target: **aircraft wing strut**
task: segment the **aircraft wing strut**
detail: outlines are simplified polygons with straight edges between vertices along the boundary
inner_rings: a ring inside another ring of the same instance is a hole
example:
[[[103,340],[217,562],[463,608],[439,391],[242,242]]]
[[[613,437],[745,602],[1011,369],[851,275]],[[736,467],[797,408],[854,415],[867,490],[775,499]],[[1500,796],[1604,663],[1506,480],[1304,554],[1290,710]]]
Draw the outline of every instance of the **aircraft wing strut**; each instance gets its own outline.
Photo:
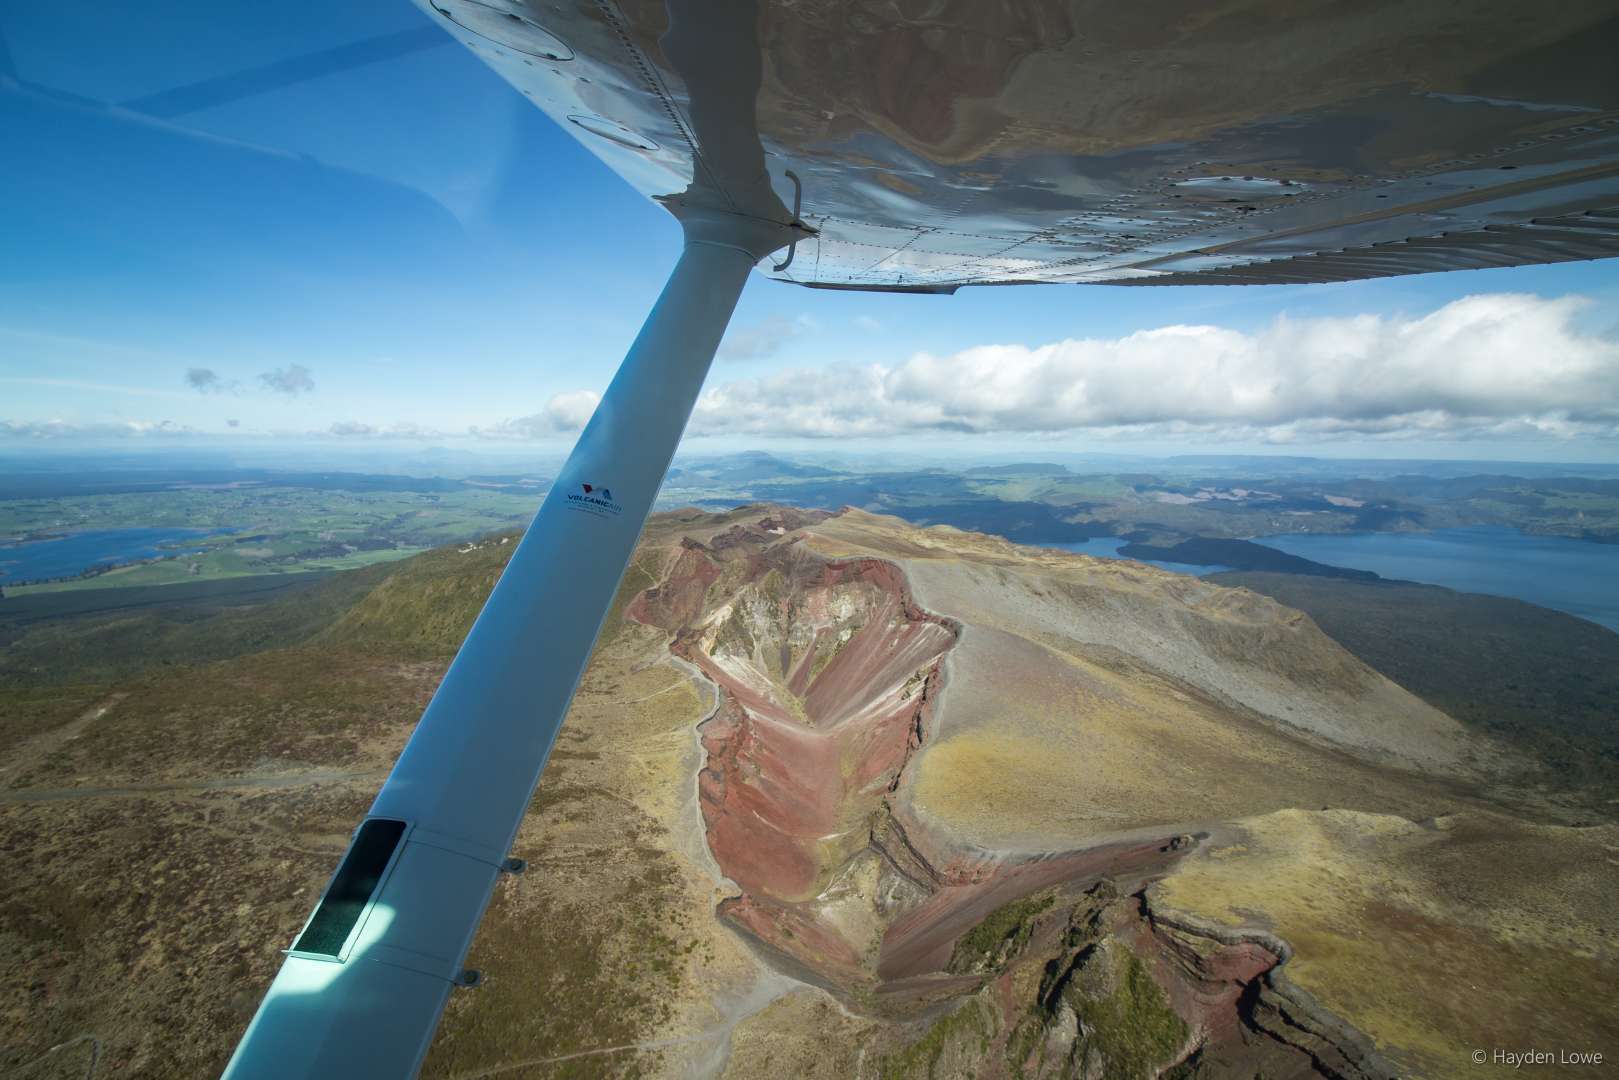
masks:
[[[683,216],[687,243],[669,282],[499,580],[355,837],[325,895],[296,941],[225,1071],[228,1078],[407,1077],[416,1074],[451,990],[473,981],[462,965],[598,635],[745,281],[755,262],[795,239],[790,225],[696,210]]]

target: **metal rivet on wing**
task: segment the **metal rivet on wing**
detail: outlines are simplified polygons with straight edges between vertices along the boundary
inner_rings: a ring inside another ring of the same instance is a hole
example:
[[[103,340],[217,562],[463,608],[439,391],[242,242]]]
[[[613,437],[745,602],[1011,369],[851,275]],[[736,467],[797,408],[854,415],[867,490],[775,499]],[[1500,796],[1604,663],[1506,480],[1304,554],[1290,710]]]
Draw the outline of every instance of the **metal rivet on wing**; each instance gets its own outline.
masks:
[[[626,127],[600,117],[576,114],[570,114],[567,119],[583,129],[608,140],[633,149],[645,151],[654,151],[659,149],[658,144]]]
[[[522,4],[504,0],[432,0],[434,10],[457,25],[483,38],[522,54],[554,62],[572,61],[576,55],[572,48],[532,18]]]

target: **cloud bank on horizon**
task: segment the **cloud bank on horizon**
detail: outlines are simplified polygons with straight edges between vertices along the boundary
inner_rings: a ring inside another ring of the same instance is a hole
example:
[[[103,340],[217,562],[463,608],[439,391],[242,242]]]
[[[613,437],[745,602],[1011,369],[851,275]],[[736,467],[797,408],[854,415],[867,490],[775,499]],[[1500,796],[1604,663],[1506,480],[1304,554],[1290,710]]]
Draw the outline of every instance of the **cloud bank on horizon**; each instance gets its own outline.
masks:
[[[1458,299],[1425,316],[1281,317],[1254,334],[1208,325],[1171,325],[1109,340],[1068,340],[1040,346],[984,345],[943,357],[920,353],[898,365],[835,365],[726,382],[707,391],[697,405],[691,429],[697,434],[847,438],[936,431],[1036,435],[1076,432],[1152,435],[1231,435],[1286,443],[1302,437],[1453,438],[1520,436],[1611,437],[1619,434],[1619,341],[1578,330],[1574,317],[1588,302],[1576,297],[1547,299],[1525,294],[1485,294]]]
[[[918,353],[896,365],[843,363],[787,369],[747,378],[725,378],[725,368],[697,403],[689,433],[694,436],[808,439],[864,439],[932,433],[1040,437],[1073,434],[1129,438],[1211,438],[1273,443],[1340,440],[1586,440],[1619,438],[1619,333],[1583,329],[1578,315],[1592,303],[1575,295],[1551,299],[1519,292],[1465,296],[1422,316],[1279,317],[1252,333],[1211,325],[1170,325],[1108,339],[1071,339],[1043,345],[985,344],[942,356]],[[275,432],[302,437],[541,440],[571,436],[587,423],[600,394],[583,389],[554,394],[538,412],[451,431],[407,421],[340,419],[316,430]],[[199,430],[170,420],[77,423],[0,419],[0,435],[39,438],[196,435]],[[289,397],[316,396],[311,370],[297,363],[259,376],[260,389]],[[762,324],[743,334],[733,359],[756,358],[769,351],[755,336],[777,340],[813,329],[810,325]],[[188,369],[185,383],[206,396],[240,389],[209,368]]]

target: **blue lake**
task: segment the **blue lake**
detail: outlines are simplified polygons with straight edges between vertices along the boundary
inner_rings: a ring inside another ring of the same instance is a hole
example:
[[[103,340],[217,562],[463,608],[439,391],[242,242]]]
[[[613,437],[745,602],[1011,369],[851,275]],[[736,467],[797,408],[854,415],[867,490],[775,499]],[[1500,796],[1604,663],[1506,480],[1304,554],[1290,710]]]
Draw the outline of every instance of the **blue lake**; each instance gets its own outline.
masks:
[[[1300,534],[1257,537],[1254,542],[1327,565],[1372,571],[1386,578],[1438,585],[1462,591],[1516,598],[1581,617],[1619,631],[1619,545],[1604,545],[1565,538],[1529,535],[1504,527],[1473,527],[1414,533]],[[1120,558],[1118,551],[1127,541],[1114,536],[1072,543],[1042,545],[1101,557]],[[1151,561],[1152,565],[1180,573],[1204,576],[1230,567]]]
[[[116,565],[199,550],[201,538],[232,531],[219,529],[133,527],[76,532],[56,538],[0,547],[0,585],[74,577],[91,568],[103,565]]]
[[[1256,542],[1317,562],[1375,572],[1384,577],[1440,585],[1457,590],[1516,598],[1585,618],[1619,631],[1619,545],[1606,545],[1564,538],[1528,535],[1506,527],[1476,527],[1440,530],[1429,533],[1368,533],[1337,535],[1285,535],[1256,538]]]

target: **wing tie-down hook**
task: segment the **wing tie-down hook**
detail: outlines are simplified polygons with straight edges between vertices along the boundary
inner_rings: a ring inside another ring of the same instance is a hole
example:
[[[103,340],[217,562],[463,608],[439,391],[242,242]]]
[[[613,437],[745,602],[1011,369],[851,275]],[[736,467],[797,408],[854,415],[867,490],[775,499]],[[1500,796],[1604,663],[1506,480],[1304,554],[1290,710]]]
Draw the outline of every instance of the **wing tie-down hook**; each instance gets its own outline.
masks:
[[[802,199],[802,184],[797,175],[791,170],[785,170],[784,175],[792,181],[795,190],[792,217],[792,226],[795,231],[793,240],[789,244],[787,257],[783,262],[773,265],[773,271],[778,272],[785,271],[791,264],[796,252],[796,245],[798,241],[798,231],[810,232],[802,221],[800,216]]]

